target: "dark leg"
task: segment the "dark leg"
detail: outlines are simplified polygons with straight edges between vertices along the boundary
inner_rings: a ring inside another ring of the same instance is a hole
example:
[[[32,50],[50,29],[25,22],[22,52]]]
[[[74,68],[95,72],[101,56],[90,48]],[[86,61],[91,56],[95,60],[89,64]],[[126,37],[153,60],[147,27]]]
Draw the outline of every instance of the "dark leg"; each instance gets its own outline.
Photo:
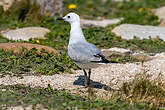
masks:
[[[88,85],[87,78],[87,74],[85,70],[86,69],[83,69],[84,73],[84,84],[86,88]]]
[[[89,69],[88,76],[88,80],[87,84],[90,85],[90,81],[91,69]]]

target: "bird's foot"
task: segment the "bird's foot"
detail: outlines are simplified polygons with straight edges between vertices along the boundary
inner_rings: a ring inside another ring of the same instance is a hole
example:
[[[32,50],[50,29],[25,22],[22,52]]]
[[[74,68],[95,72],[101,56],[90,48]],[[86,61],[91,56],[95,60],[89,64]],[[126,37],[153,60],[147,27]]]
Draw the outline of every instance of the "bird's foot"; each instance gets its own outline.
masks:
[[[84,83],[85,88],[86,88],[90,86],[90,80],[89,80],[85,82]]]
[[[89,85],[86,79],[84,83],[85,88],[87,88]]]

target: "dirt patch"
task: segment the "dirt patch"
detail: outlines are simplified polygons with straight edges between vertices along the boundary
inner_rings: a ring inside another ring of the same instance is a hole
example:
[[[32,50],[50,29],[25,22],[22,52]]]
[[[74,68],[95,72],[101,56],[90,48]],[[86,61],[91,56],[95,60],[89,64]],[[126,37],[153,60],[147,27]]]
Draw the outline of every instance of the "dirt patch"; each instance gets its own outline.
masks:
[[[30,49],[35,48],[39,51],[37,52],[40,53],[41,49],[45,49],[45,51],[50,52],[54,52],[52,53],[58,54],[58,51],[55,49],[51,47],[40,45],[36,44],[24,43],[0,43],[0,49],[2,49],[6,51],[13,51],[15,53],[20,53],[21,52],[23,48],[30,50]]]

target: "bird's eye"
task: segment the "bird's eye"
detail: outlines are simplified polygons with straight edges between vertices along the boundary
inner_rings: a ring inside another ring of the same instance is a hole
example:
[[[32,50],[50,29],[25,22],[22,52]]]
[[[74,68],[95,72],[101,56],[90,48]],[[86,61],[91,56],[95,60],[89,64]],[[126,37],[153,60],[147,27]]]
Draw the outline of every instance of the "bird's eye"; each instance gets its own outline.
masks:
[[[68,16],[66,17],[70,18],[70,16]]]

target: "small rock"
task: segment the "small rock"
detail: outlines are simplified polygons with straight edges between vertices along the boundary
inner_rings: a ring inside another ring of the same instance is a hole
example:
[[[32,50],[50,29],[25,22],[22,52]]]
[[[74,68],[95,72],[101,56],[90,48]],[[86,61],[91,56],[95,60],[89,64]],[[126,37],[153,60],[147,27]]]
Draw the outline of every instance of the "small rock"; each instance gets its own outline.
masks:
[[[0,0],[0,6],[3,6],[3,8],[5,11],[8,10],[15,0]]]
[[[117,52],[125,54],[131,53],[131,50],[122,48],[114,47],[113,48],[107,49],[102,49],[102,51],[106,51]]]
[[[141,39],[146,39],[150,37],[152,38],[156,38],[158,37],[164,40],[165,40],[165,27],[148,26],[146,26],[132,24],[123,24],[121,25],[116,27],[111,31],[113,32],[118,36],[120,36],[125,39],[133,39],[134,37],[135,36]]]
[[[137,59],[141,62],[145,62],[153,60],[153,58],[148,55],[144,54],[135,54],[131,55],[131,56]]]
[[[33,106],[31,105],[27,106],[19,105],[20,106],[15,106],[7,107],[7,110],[33,110]]]
[[[4,92],[7,90],[5,89],[0,90],[3,92]]]
[[[153,12],[156,13],[154,14],[158,16],[160,21],[160,25],[158,25],[162,27],[165,26],[165,6],[157,9],[154,9]]]
[[[163,20],[160,20],[160,22],[159,26],[161,27],[165,27],[165,19],[161,19]]]
[[[45,16],[49,16],[53,17],[56,13],[60,14],[61,17],[63,13],[62,14],[63,10],[62,12],[63,1],[61,0],[31,0],[32,5],[33,4],[35,4],[39,5],[41,12],[41,14]]]
[[[45,34],[50,32],[50,30],[45,28],[39,27],[27,27],[23,28],[20,28],[15,30],[3,31],[1,32],[2,36],[8,38],[10,40],[20,40],[27,41],[32,38],[32,39],[35,38],[39,38],[44,39],[45,37],[43,36],[47,35]]]
[[[36,107],[36,109],[40,110],[38,109],[43,110],[48,110],[44,108],[43,105],[39,104],[37,104]]]
[[[155,9],[155,13],[159,18],[160,19],[165,19],[165,6],[157,9]]]
[[[114,47],[113,48],[107,49],[103,49],[101,50],[106,57],[109,58],[113,55],[118,56],[122,56],[128,54],[132,53],[131,52],[131,50],[122,48]]]
[[[39,45],[37,44],[23,43],[0,43],[0,49],[2,49],[6,51],[13,51],[15,53],[20,53],[21,52],[23,48],[25,48],[29,50],[33,48],[35,48],[39,51],[37,52],[40,53],[41,49],[45,49],[45,51],[50,52],[54,52],[52,53],[58,54],[58,51],[51,47]]]
[[[153,57],[157,58],[161,58],[159,59],[165,58],[165,53],[163,51],[162,53],[158,53]]]
[[[62,0],[30,0],[31,4],[36,4],[40,7],[41,13],[42,15],[47,16],[48,16],[50,12],[50,16],[52,17],[53,16],[57,13],[61,15],[62,15],[62,8],[63,4]],[[0,6],[3,6],[4,11],[6,11],[12,6],[14,2],[20,2],[24,1],[25,3],[25,0],[0,0]]]
[[[123,21],[123,18],[120,18],[116,19],[111,19],[97,20],[93,20],[81,19],[81,25],[85,27],[90,26],[101,27],[105,27],[112,24],[116,24],[120,22],[122,19]]]

